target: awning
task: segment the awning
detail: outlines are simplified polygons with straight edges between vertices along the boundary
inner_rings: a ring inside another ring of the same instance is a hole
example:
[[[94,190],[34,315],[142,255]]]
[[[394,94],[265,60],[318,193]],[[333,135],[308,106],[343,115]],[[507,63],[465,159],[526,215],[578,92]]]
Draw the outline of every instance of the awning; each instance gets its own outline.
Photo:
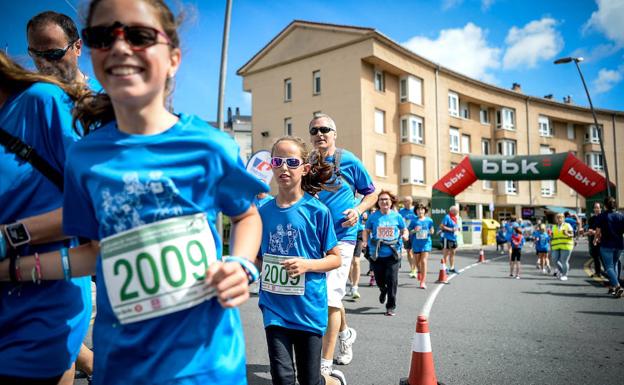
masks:
[[[551,212],[558,213],[564,213],[567,211],[571,213],[574,213],[575,211],[574,209],[558,206],[545,206],[546,210]]]

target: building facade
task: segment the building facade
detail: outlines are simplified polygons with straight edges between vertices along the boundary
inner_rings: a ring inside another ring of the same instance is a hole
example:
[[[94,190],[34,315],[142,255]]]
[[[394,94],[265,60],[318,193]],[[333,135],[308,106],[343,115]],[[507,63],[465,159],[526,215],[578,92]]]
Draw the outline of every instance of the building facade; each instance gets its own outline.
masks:
[[[244,90],[252,93],[253,151],[270,148],[276,138],[288,134],[308,138],[308,124],[314,113],[322,112],[331,115],[337,123],[338,144],[359,155],[378,187],[421,200],[430,200],[432,186],[468,154],[528,155],[571,151],[601,173],[605,162],[600,152],[597,129],[589,109],[574,105],[569,99],[565,102],[525,95],[518,83],[511,89],[505,89],[473,79],[432,62],[408,50],[374,29],[300,21],[293,21],[240,69]],[[511,182],[479,181],[456,197],[470,217],[492,216],[496,219],[513,214],[519,217],[543,216],[547,212],[584,207],[584,199],[560,181],[527,181]],[[624,177],[624,158],[615,152],[624,142],[624,112],[597,109],[598,122],[604,133],[605,150],[611,181],[619,186]],[[624,197],[621,188],[618,192],[619,203]]]
[[[252,142],[252,123],[251,116],[247,115],[241,115],[238,106],[233,114],[230,106],[227,110],[227,119],[224,123],[224,131],[233,137],[239,146],[240,148],[239,155],[245,164],[251,157],[253,153]],[[219,128],[217,122],[209,122],[214,128]]]

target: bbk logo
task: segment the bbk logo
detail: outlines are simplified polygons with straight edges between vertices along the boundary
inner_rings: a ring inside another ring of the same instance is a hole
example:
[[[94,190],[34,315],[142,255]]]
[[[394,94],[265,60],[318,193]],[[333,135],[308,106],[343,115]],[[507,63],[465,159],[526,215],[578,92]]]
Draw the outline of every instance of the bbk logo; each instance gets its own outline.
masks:
[[[575,179],[584,185],[590,187],[595,187],[597,183],[594,181],[592,181],[578,171],[577,172],[574,168],[570,168],[568,171],[568,175],[572,176]]]
[[[460,180],[466,175],[466,170],[463,168],[448,180],[444,182],[444,186],[448,189]]]
[[[432,209],[432,215],[436,215],[440,214],[441,215],[446,214],[446,210],[445,209],[436,208]]]
[[[484,160],[482,164],[482,174],[496,174],[500,173],[505,174],[517,174],[519,173],[525,175],[529,173],[536,174],[540,174],[536,167],[539,162],[529,162],[525,159],[521,160],[520,165],[516,162],[509,160],[503,159],[500,165],[496,162],[492,161]]]

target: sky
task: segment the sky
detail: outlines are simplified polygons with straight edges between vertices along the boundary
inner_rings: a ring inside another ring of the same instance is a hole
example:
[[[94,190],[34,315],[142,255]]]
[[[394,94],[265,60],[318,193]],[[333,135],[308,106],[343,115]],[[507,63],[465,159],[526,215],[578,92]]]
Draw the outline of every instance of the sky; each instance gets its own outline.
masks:
[[[241,78],[235,72],[294,19],[373,28],[416,53],[442,65],[474,78],[508,89],[515,82],[520,83],[525,94],[541,97],[552,93],[557,101],[570,94],[575,104],[589,105],[575,64],[553,65],[555,59],[568,56],[585,57],[581,65],[595,107],[624,111],[624,0],[443,0],[439,1],[325,0],[233,0],[228,58],[225,106],[239,107],[242,114],[251,114],[251,95],[243,91]],[[186,14],[181,29],[183,61],[176,78],[174,106],[177,111],[196,114],[207,120],[216,120],[221,49],[226,0],[167,0],[174,10]],[[52,10],[66,14],[75,19],[81,28],[87,2],[82,0],[2,0],[2,12],[0,16],[0,43],[14,59],[29,68],[35,68],[28,56],[25,27],[29,18],[41,11]],[[93,74],[87,50],[80,59],[81,69],[88,74]]]

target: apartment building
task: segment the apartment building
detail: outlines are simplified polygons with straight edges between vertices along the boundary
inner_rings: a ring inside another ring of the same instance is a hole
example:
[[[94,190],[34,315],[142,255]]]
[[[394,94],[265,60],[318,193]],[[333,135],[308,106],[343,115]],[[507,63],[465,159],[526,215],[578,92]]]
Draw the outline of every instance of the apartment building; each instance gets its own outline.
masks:
[[[359,155],[378,187],[421,200],[430,200],[432,186],[468,154],[522,155],[572,151],[594,169],[602,172],[604,163],[598,142],[599,129],[603,129],[606,155],[611,181],[619,185],[624,177],[624,157],[615,155],[624,142],[624,112],[597,109],[599,127],[595,127],[590,110],[573,104],[570,99],[560,102],[549,96],[543,98],[524,94],[519,84],[514,84],[513,89],[502,88],[473,79],[432,62],[405,48],[374,29],[303,21],[293,21],[237,71],[243,78],[244,90],[252,93],[253,150],[269,149],[275,139],[287,133],[308,139],[308,124],[314,113],[320,112],[330,114],[338,125],[338,144]],[[456,197],[469,217],[538,216],[565,209],[583,208],[585,200],[560,181],[479,181]],[[620,189],[617,201],[622,202],[624,195]]]

